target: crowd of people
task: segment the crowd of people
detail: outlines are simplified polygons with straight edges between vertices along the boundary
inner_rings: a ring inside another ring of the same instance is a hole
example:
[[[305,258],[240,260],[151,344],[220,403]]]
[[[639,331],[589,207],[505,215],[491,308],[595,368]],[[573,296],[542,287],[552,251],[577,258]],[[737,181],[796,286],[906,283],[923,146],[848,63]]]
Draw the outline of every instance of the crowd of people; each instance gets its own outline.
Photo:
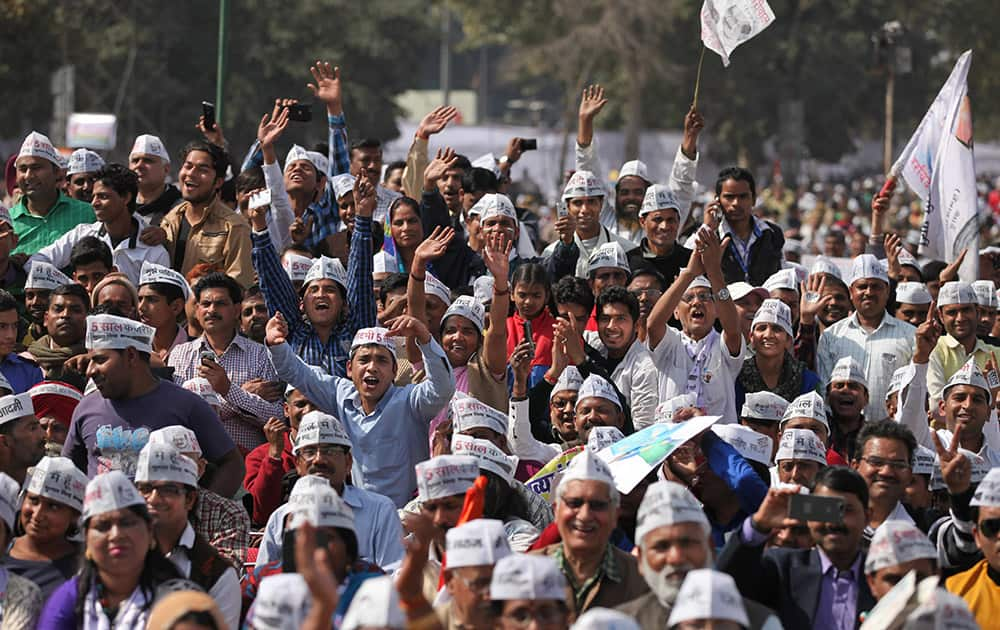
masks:
[[[528,145],[514,137],[500,159],[463,157],[445,145],[456,109],[439,106],[423,118],[405,160],[385,164],[378,139],[349,140],[339,69],[317,61],[310,89],[327,110],[328,142],[311,148],[281,143],[294,100],[277,99],[241,163],[213,121],[198,121],[203,136],[174,153],[156,135],[139,135],[123,165],[81,148],[67,157],[35,130],[7,164],[8,205],[0,215],[0,628],[172,630],[422,628],[728,629],[989,628],[1000,609],[1000,339],[998,249],[965,252],[954,261],[922,260],[905,229],[921,217],[902,193],[879,194],[877,180],[842,189],[786,190],[778,177],[760,192],[750,169],[727,166],[707,189],[695,181],[705,117],[692,107],[670,172],[655,175],[640,160],[628,161],[609,182],[598,156],[595,121],[608,100],[602,88],[590,86],[581,95],[575,166],[552,210],[538,214],[517,204],[517,161]],[[983,237],[993,239],[996,198],[984,188]],[[979,280],[958,279],[966,256],[979,256]],[[640,467],[621,464],[638,451]]]

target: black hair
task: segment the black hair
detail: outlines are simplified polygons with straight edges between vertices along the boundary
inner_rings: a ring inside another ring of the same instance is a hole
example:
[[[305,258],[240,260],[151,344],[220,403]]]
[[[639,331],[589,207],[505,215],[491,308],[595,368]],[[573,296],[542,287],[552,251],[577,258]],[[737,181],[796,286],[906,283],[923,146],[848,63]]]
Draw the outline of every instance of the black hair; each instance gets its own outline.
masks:
[[[602,313],[603,307],[609,304],[622,304],[626,306],[632,318],[633,324],[639,320],[640,308],[637,297],[630,292],[625,287],[617,286],[608,286],[602,290],[596,301],[597,313],[596,315],[599,320]]]
[[[462,170],[464,174],[470,172],[473,168],[469,159],[465,156],[461,154],[457,154],[454,158],[454,163],[450,170],[456,168]]]
[[[379,300],[384,307],[387,300],[387,295],[392,292],[401,289],[406,290],[409,278],[408,274],[402,273],[390,273],[382,282]]]
[[[113,259],[111,250],[106,243],[94,236],[84,236],[73,245],[70,254],[70,264],[73,269],[79,266],[91,264],[97,262],[103,263],[110,273],[113,267]]]
[[[329,145],[324,142],[318,142],[313,145],[312,151],[319,153],[324,156],[329,156]]]
[[[52,290],[50,294],[50,303],[57,296],[72,296],[81,300],[86,310],[89,312],[91,307],[90,297],[85,288],[81,285],[74,283],[59,286]]]
[[[179,624],[184,623],[192,624],[204,627],[210,630],[221,630],[217,624],[211,612],[202,610],[190,610],[176,619],[171,627],[176,628]]]
[[[138,585],[146,599],[143,609],[148,610],[153,606],[156,589],[167,580],[183,579],[173,562],[166,558],[158,548],[148,550],[139,578]],[[74,605],[74,615],[77,620],[84,619],[86,614],[84,610],[85,602],[93,582],[98,579],[98,569],[93,560],[88,558],[84,555],[77,576],[78,580],[76,598]],[[152,529],[151,519],[146,504],[129,506],[125,508],[141,518]],[[89,527],[90,517],[83,522],[84,533]]]
[[[511,280],[511,287],[514,288],[519,284],[541,284],[551,296],[552,290],[550,279],[547,271],[545,267],[538,263],[525,263],[518,266],[512,275]]]
[[[94,175],[94,183],[99,182],[111,188],[120,196],[131,195],[127,207],[130,213],[135,212],[138,189],[138,178],[136,174],[125,166],[117,163],[110,163],[99,169]]]
[[[402,160],[397,160],[389,163],[385,170],[383,182],[387,182],[392,171],[399,169],[405,169],[406,165],[406,162]]]
[[[553,286],[554,299],[557,304],[576,304],[585,307],[585,310],[589,312],[593,310],[595,300],[588,283],[584,279],[574,276],[564,276]]]
[[[723,183],[728,180],[743,181],[747,182],[750,188],[751,194],[756,199],[756,189],[755,180],[752,173],[748,169],[740,167],[733,166],[722,169],[719,174],[716,182],[715,189],[717,196],[721,194]]]
[[[498,188],[498,183],[497,178],[494,172],[488,169],[478,167],[474,167],[465,173],[462,179],[462,187],[464,192],[469,193],[475,193],[479,192],[490,193],[496,193]]]
[[[350,146],[350,156],[353,157],[354,150],[371,149],[377,149],[381,154],[382,148],[382,144],[380,140],[373,138],[363,138],[354,142]]]
[[[839,492],[854,494],[866,509],[868,505],[869,490],[864,478],[855,470],[846,466],[829,466],[821,468],[813,483],[813,488],[821,486]]]
[[[229,166],[229,159],[227,153],[223,148],[203,140],[193,140],[183,147],[181,154],[182,162],[185,161],[189,153],[195,151],[205,152],[210,156],[217,178],[225,179],[226,174]]]
[[[940,273],[948,266],[944,261],[931,260],[922,266],[921,271],[921,278],[924,283],[928,283],[934,281],[938,281]]]
[[[395,198],[391,203],[388,212],[388,219],[391,224],[396,210],[400,205],[409,205],[419,219],[421,216],[419,203],[415,200],[405,195]]]
[[[148,287],[154,292],[164,298],[168,304],[178,300],[186,301],[183,290],[175,284],[164,282],[150,282],[139,286],[141,287]]]
[[[632,271],[631,280],[633,280],[642,275],[647,275],[652,276],[658,285],[661,292],[666,291],[668,285],[664,276],[652,266],[640,264],[636,269]]]
[[[266,186],[263,170],[260,166],[253,166],[240,172],[235,181],[235,189],[237,193],[244,193],[263,188]]]
[[[207,289],[223,289],[227,290],[232,302],[235,304],[242,302],[243,292],[242,287],[234,279],[229,276],[219,272],[213,272],[200,278],[193,288],[192,292],[196,301],[199,301],[202,292]]]
[[[8,291],[0,289],[0,312],[4,312],[18,309],[18,301]]]
[[[302,244],[292,243],[283,250],[282,254],[289,252],[298,253],[312,257],[312,252],[309,248]]]
[[[258,284],[253,284],[246,289],[243,296],[244,299],[255,296],[262,295],[262,292]]]
[[[871,439],[876,438],[893,439],[905,443],[908,453],[907,462],[912,464],[914,453],[917,448],[917,442],[911,430],[906,426],[889,419],[864,423],[857,436],[856,440],[855,459],[861,459],[865,444]]]

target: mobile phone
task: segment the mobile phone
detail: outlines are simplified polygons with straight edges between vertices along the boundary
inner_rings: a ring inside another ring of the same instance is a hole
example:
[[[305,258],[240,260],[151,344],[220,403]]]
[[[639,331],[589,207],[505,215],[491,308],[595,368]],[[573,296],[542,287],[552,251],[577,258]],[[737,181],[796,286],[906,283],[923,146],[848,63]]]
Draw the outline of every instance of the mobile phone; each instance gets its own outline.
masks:
[[[251,210],[267,206],[271,204],[271,189],[265,189],[260,191],[259,191],[252,194],[249,201],[249,208]]]
[[[834,523],[838,524],[843,522],[844,500],[839,497],[796,494],[789,497],[788,517],[794,519],[802,521],[813,521]]]
[[[526,320],[523,324],[524,341],[525,340],[533,343],[533,338],[531,322]]]
[[[519,144],[519,148],[521,152],[535,150],[537,150],[537,139],[531,138],[525,139],[520,139]]]
[[[312,113],[311,104],[298,103],[288,106],[288,117],[290,121],[304,122],[308,122],[312,120]]]
[[[200,355],[201,361],[202,363],[209,362],[217,362],[216,356],[213,352],[207,351],[202,351]]]
[[[202,105],[205,129],[213,132],[216,128],[215,107],[213,103],[205,101],[202,101]]]

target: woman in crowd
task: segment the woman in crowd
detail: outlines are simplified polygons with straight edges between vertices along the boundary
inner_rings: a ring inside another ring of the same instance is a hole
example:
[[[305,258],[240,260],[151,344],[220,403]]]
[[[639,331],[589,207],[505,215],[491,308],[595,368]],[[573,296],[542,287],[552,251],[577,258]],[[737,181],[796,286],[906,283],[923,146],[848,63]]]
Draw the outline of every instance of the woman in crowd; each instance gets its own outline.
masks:
[[[3,557],[0,563],[0,630],[21,630],[35,627],[44,601],[40,590],[33,582],[9,571],[7,565],[10,559]],[[14,526],[19,489],[18,483],[6,474],[0,472],[0,520],[4,526],[0,530],[0,549],[6,549],[11,538]]]
[[[35,583],[45,599],[76,572],[79,546],[70,539],[79,532],[78,521],[82,508],[87,478],[69,459],[61,457],[44,457],[35,467],[26,485],[18,521],[17,536],[12,543],[6,563],[8,570]]]
[[[118,470],[98,475],[87,484],[82,516],[85,545],[84,559],[77,574],[54,591],[46,603],[37,627],[47,630],[144,628],[156,599],[158,588],[181,577],[174,565],[157,550],[150,516],[144,499],[129,479]]]

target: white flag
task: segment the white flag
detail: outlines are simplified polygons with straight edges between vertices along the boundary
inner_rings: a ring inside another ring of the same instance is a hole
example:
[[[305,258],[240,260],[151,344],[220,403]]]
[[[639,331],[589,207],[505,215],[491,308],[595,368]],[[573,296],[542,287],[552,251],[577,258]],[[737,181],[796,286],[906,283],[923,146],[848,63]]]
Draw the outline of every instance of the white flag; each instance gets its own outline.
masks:
[[[705,46],[721,56],[724,66],[728,67],[730,63],[729,57],[734,49],[763,30],[774,21],[775,16],[766,0],[705,0],[701,13],[701,37]]]
[[[978,212],[973,143],[971,107],[967,94],[967,77],[971,63],[971,51],[966,51],[959,59],[950,75],[891,171],[893,175],[901,175],[913,191],[924,202],[925,212],[921,231],[920,254],[936,260],[953,261],[965,248],[969,251],[959,271],[960,279],[971,282],[978,279],[978,255],[979,245]]]

